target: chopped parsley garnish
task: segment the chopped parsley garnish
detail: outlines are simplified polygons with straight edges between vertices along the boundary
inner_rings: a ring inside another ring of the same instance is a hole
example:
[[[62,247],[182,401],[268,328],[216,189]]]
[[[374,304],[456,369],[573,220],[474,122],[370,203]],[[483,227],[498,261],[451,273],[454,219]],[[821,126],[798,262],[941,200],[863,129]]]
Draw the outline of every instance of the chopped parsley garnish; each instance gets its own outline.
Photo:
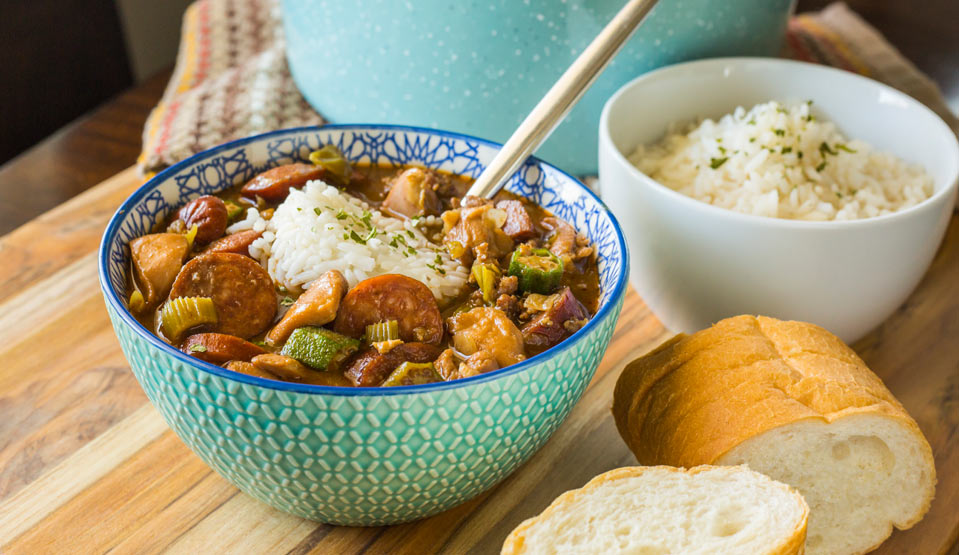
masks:
[[[748,125],[756,125],[757,122],[756,121],[754,117],[747,122]]]
[[[804,155],[803,151],[799,151],[797,154],[798,159],[802,159]]]
[[[373,228],[371,221],[372,214],[368,210],[364,210],[360,220],[368,229],[372,230]]]
[[[756,138],[755,137],[751,137],[749,140],[750,144],[751,143],[755,142]]]
[[[782,147],[781,152],[781,154],[784,154],[792,152],[792,147]]]
[[[842,198],[843,196],[841,192],[837,191],[835,191],[835,193],[838,198]]]
[[[322,212],[320,208],[319,207],[315,207],[313,210],[315,214],[316,215],[318,216],[322,214]]]
[[[415,238],[415,234],[411,231],[410,230],[406,230],[407,235],[412,239],[413,238]]]
[[[710,163],[710,167],[715,170],[722,166],[728,159],[728,157],[724,157],[720,158],[711,158]]]
[[[203,345],[199,344],[192,344],[194,345],[190,345],[189,350],[191,352],[207,352],[207,348]]]
[[[824,159],[816,168],[816,172],[820,172],[826,167],[827,163]]]
[[[366,244],[366,240],[362,237],[356,232],[356,231],[352,230],[349,233],[349,237],[355,242],[360,243],[358,244],[364,245]]]
[[[285,296],[279,303],[283,306],[290,306],[295,303],[294,299],[288,296]]]
[[[845,151],[849,153],[856,153],[857,151],[853,149],[850,148],[844,144],[840,143],[837,143],[835,148],[839,150],[841,150]]]
[[[348,215],[345,210],[341,209],[340,209],[335,216],[337,220],[342,220],[347,219]]]
[[[720,146],[718,148],[721,154],[726,154],[726,149],[724,147]]]
[[[785,129],[775,129],[773,130],[775,134],[776,135],[781,137],[785,135]]]
[[[819,151],[824,159],[827,154],[832,155],[837,155],[838,153],[837,151],[832,149],[826,142],[822,142],[819,146]]]

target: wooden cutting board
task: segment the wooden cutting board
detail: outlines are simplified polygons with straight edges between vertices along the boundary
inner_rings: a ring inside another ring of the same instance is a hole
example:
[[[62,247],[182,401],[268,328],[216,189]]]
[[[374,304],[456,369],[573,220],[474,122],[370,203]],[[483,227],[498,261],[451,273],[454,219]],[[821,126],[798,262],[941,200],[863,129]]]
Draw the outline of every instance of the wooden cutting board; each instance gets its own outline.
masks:
[[[0,552],[9,554],[125,552],[356,553],[498,552],[505,535],[522,520],[540,512],[559,493],[582,485],[601,471],[637,463],[618,436],[610,414],[612,385],[624,365],[670,336],[633,291],[629,293],[613,340],[590,388],[551,440],[526,464],[491,491],[434,518],[399,526],[375,528],[333,527],[289,516],[247,497],[206,467],[168,428],[137,385],[110,326],[97,282],[96,249],[107,220],[120,202],[140,184],[131,168],[0,239]],[[955,553],[959,536],[959,216],[954,214],[943,246],[919,288],[888,322],[854,347],[918,421],[935,453],[939,482],[931,512],[911,530],[895,533],[877,552],[887,554]]]

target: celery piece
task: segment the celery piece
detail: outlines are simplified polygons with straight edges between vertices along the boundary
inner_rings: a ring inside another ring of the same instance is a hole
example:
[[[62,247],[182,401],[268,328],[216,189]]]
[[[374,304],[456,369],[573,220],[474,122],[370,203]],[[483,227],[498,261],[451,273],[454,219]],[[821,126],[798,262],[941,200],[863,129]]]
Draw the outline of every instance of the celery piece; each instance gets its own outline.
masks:
[[[479,288],[486,303],[490,303],[494,302],[495,290],[496,282],[500,274],[499,270],[495,265],[487,263],[477,263],[472,264],[471,273]]]
[[[209,297],[179,297],[167,301],[159,311],[160,329],[165,337],[174,342],[178,341],[181,336],[186,330],[205,324],[215,324],[219,321],[213,299]]]
[[[243,207],[236,203],[229,201],[225,201],[224,203],[227,209],[228,221],[232,223],[239,219],[243,215],[245,211]]]
[[[366,332],[365,336],[368,343],[376,343],[390,341],[399,339],[399,332],[397,320],[380,321],[375,324],[366,325]]]

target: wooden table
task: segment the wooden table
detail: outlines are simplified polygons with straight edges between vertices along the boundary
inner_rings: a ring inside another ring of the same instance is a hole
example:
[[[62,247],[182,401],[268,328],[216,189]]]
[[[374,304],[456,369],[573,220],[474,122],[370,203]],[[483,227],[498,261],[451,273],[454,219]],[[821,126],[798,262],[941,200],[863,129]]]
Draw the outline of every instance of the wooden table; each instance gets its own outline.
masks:
[[[496,552],[509,531],[522,520],[539,512],[559,493],[580,486],[598,473],[636,462],[616,432],[610,412],[612,386],[624,365],[670,336],[631,290],[612,342],[589,389],[554,436],[530,461],[492,490],[437,517],[396,527],[356,528],[325,526],[280,513],[239,492],[200,461],[168,428],[137,385],[110,326],[97,282],[95,249],[106,222],[117,205],[139,184],[131,168],[0,239],[0,339],[0,553],[144,552],[355,553]],[[955,550],[959,526],[959,327],[959,215],[953,216],[945,243],[919,288],[888,322],[854,347],[916,418],[933,447],[940,481],[930,513],[912,530],[896,533],[878,552],[933,554]]]

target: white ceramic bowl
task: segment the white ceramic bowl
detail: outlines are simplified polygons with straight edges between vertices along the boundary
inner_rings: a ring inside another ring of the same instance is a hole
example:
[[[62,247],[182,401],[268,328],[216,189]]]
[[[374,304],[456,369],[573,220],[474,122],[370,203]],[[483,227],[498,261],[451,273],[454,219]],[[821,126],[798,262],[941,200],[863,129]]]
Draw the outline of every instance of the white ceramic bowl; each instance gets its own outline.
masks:
[[[624,86],[605,105],[599,129],[599,169],[601,196],[622,223],[630,251],[632,285],[666,326],[676,331],[692,332],[726,317],[746,313],[807,321],[821,325],[851,343],[885,320],[909,295],[927,269],[942,238],[953,209],[959,175],[959,144],[947,125],[929,109],[907,95],[872,80],[834,68],[777,59],[727,58],[685,63],[650,72]],[[631,165],[626,158],[639,144],[659,141],[670,123],[704,117],[718,118],[739,106],[747,107],[774,99],[781,101],[813,100],[816,115],[834,121],[847,137],[861,139],[908,162],[921,164],[935,179],[935,195],[918,205],[890,215],[854,221],[832,222],[803,222],[741,214],[697,201],[659,184]]]

